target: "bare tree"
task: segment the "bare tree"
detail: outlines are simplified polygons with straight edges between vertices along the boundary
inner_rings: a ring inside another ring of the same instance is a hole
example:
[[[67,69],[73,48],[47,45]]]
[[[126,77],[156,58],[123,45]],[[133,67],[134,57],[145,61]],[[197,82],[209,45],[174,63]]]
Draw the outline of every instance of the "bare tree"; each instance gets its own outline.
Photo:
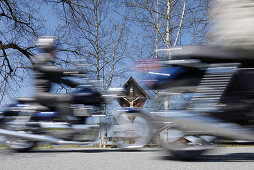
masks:
[[[124,53],[126,50],[126,20],[125,16],[122,16],[115,11],[116,8],[111,7],[116,4],[114,2],[102,0],[84,1],[75,0],[71,1],[56,1],[48,1],[54,4],[55,9],[57,9],[60,17],[64,24],[61,26],[61,30],[65,32],[65,36],[61,38],[65,38],[65,43],[71,48],[79,53],[83,58],[88,60],[93,65],[95,78],[98,80],[102,80],[105,88],[109,87],[112,82],[114,75],[118,75],[115,71],[116,65],[119,61],[123,59]],[[118,15],[120,18],[113,17],[113,15]]]
[[[22,84],[27,69],[30,68],[31,64],[34,46],[33,42],[35,38],[39,35],[43,25],[43,19],[39,18],[37,14],[38,14],[39,5],[33,1],[29,1],[19,0],[15,1],[7,0],[2,0],[0,3],[0,62],[1,60],[0,68],[1,72],[0,77],[0,84],[1,88],[0,93],[0,101],[2,102],[5,97],[10,97],[15,96],[18,92],[19,88]]]
[[[144,49],[147,51],[146,56],[152,56],[154,50],[160,48],[168,48],[173,47],[179,45],[185,45],[204,44],[206,41],[206,34],[209,21],[208,15],[209,4],[209,0],[202,1],[186,0],[158,0],[154,1],[150,0],[143,1],[137,0],[126,0],[126,4],[129,9],[133,14],[131,17],[132,22],[139,25],[142,29],[142,34],[139,35],[146,37],[146,42],[149,40],[150,44],[143,45]],[[156,51],[155,58],[158,58],[158,53]]]
[[[149,56],[154,54],[152,50],[160,48],[167,48],[174,47],[178,45],[186,45],[201,44],[206,41],[206,33],[209,19],[207,14],[209,6],[209,0],[202,1],[190,0],[148,0],[144,1],[140,0],[126,0],[126,5],[133,14],[131,18],[131,21],[136,24],[140,25],[142,34],[145,38],[145,39],[151,43],[144,50],[149,51],[144,55]],[[163,101],[165,111],[169,109],[169,97],[167,96],[162,98],[158,95],[158,91],[156,91],[155,100],[156,105],[156,109],[160,109],[163,106],[161,101]],[[155,53],[155,58],[158,58],[158,52]],[[164,136],[167,138],[167,131]]]
[[[116,67],[121,65],[123,60],[126,55],[126,51],[128,46],[127,31],[127,18],[125,12],[118,8],[120,4],[109,0],[93,0],[89,1],[73,0],[64,1],[56,0],[48,0],[49,3],[52,4],[63,24],[59,27],[60,33],[62,30],[63,34],[62,39],[69,48],[79,53],[80,58],[85,60],[92,65],[91,73],[96,80],[100,80],[102,82],[104,91],[112,84],[114,78],[120,77],[120,78],[124,76],[123,71],[124,73],[126,67]],[[105,107],[105,115],[106,113],[106,105]]]

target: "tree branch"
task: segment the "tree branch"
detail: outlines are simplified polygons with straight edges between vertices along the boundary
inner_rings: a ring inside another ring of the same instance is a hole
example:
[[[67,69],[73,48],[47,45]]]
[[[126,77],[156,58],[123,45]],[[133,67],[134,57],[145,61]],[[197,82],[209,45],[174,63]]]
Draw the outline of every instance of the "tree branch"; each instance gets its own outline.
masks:
[[[181,19],[180,22],[179,27],[175,41],[173,47],[175,47],[177,43],[181,30],[184,17],[185,13],[186,5],[186,0],[184,0],[183,8],[182,13]]]

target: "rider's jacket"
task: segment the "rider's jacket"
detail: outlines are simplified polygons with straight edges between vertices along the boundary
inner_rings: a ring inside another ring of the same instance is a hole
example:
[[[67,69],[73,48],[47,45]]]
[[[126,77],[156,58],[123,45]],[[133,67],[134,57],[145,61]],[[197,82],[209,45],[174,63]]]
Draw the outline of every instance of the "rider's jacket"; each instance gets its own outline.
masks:
[[[66,85],[73,88],[77,86],[78,85],[76,82],[63,78],[65,77],[69,77],[73,74],[78,73],[78,72],[71,69],[65,69],[54,66],[52,62],[44,56],[43,57],[40,55],[50,55],[46,53],[44,54],[40,54],[36,56],[36,61],[33,65],[33,69],[35,72],[35,86],[36,92],[50,92],[51,88],[53,83],[57,83]]]

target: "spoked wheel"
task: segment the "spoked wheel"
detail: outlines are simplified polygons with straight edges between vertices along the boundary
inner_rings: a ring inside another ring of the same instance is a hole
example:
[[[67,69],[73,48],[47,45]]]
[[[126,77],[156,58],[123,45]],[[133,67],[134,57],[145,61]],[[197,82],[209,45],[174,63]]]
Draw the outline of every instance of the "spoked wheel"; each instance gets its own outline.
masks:
[[[122,113],[117,117],[118,121],[118,125],[115,125],[113,129],[113,136],[116,140],[116,146],[123,149],[135,149],[140,148],[149,143],[151,139],[152,135],[152,130],[150,122],[147,117],[148,116],[141,114],[143,113]]]
[[[215,147],[213,144],[209,143],[200,137],[196,137],[194,138],[199,139],[194,142],[188,141],[187,139],[188,137],[186,136],[184,137],[179,139],[171,143],[169,143],[163,142],[162,145],[164,149],[168,152],[176,159],[183,160],[190,159],[194,159],[196,158],[205,152],[214,148]]]
[[[9,148],[19,152],[27,152],[31,150],[36,146],[36,142],[27,140],[26,139],[16,138],[15,138],[10,137],[6,138],[6,146]]]

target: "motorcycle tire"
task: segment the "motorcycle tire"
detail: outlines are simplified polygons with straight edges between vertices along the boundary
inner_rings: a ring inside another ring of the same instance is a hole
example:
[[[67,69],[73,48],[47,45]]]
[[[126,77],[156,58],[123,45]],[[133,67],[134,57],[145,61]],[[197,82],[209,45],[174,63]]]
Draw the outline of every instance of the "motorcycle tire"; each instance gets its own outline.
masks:
[[[152,129],[150,121],[147,115],[144,114],[139,112],[131,113],[124,112],[119,115],[118,116],[119,124],[114,126],[113,132],[113,136],[116,140],[116,145],[118,148],[125,149],[136,149],[140,148],[144,146],[150,142],[152,137]],[[135,116],[135,120],[131,121],[130,117],[131,118],[134,118]]]

